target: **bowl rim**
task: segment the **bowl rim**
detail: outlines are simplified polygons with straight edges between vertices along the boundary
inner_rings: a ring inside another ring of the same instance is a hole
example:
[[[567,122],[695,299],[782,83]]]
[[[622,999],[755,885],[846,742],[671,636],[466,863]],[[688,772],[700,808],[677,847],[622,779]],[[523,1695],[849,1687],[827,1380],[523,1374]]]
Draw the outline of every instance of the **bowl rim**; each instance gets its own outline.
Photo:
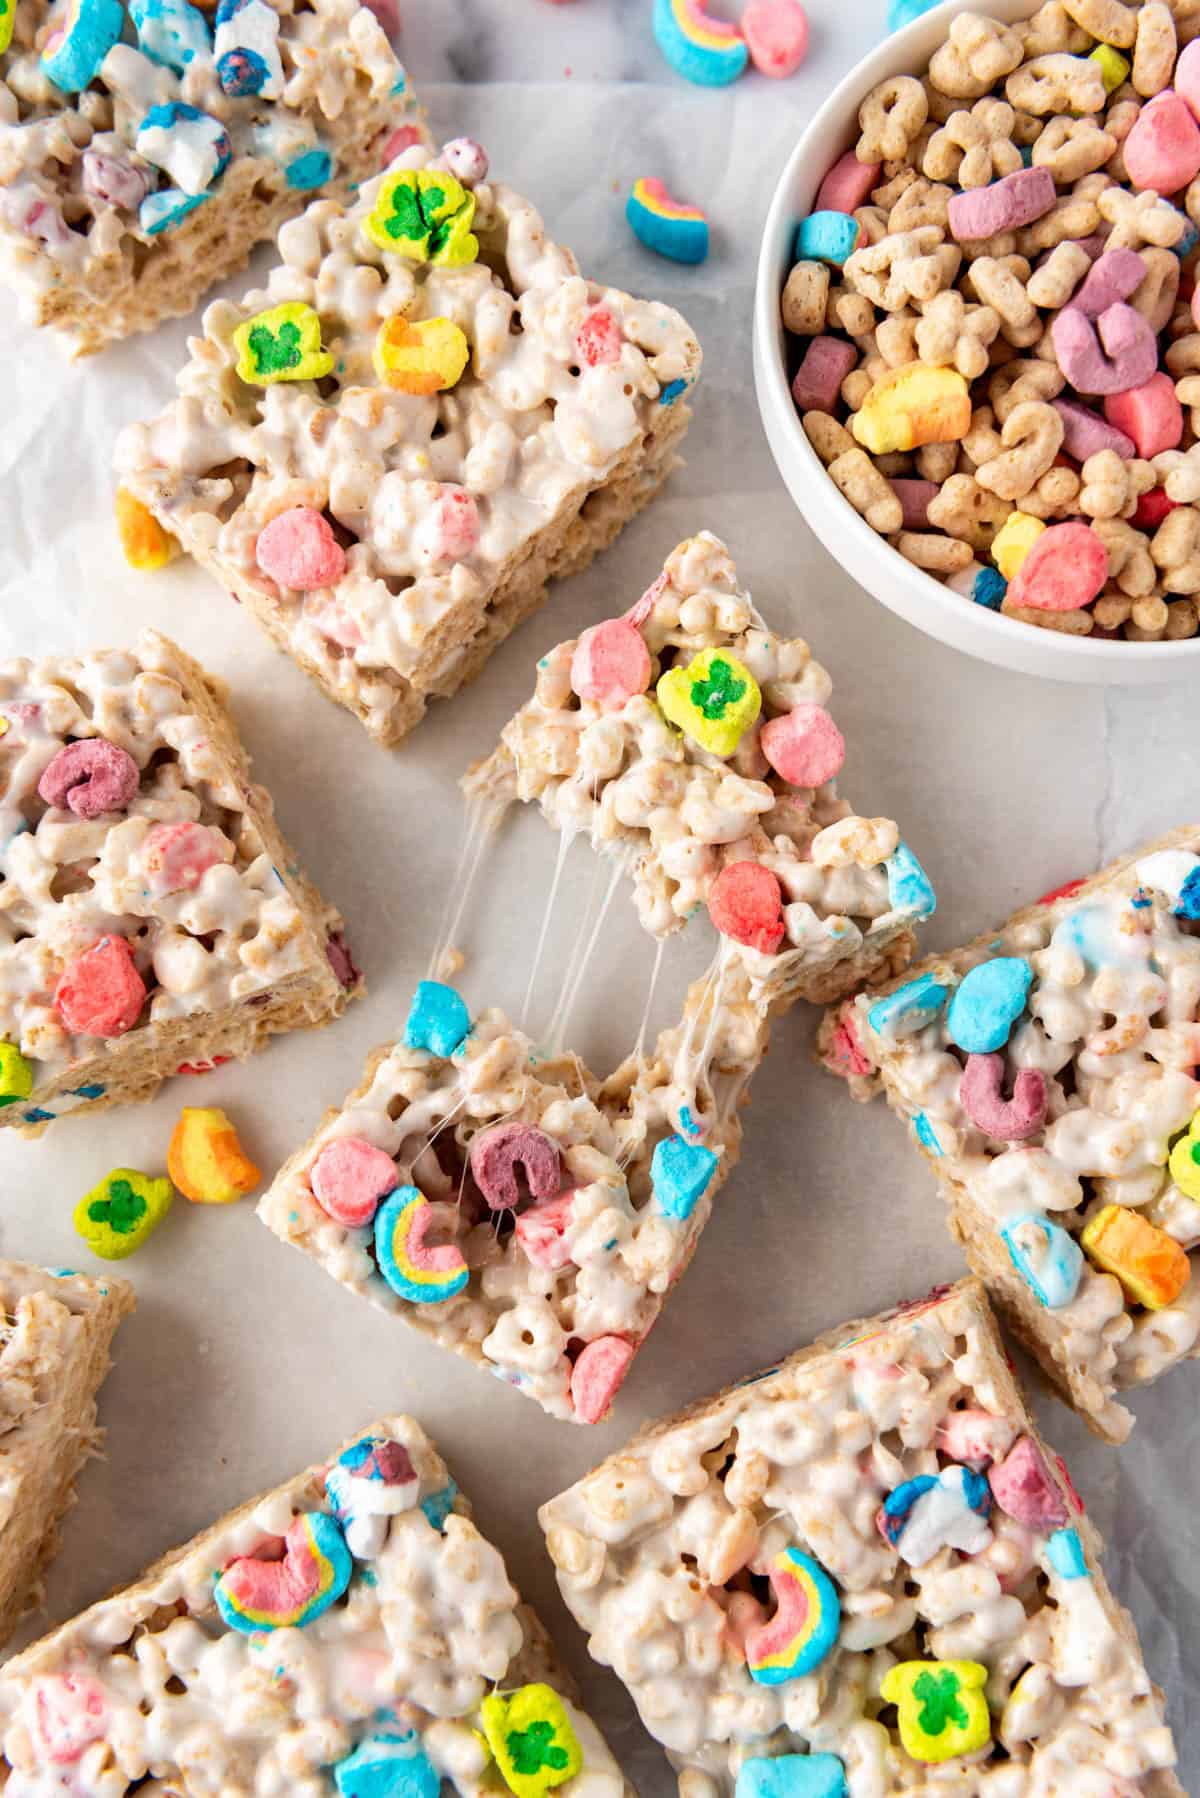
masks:
[[[953,17],[965,12],[986,13],[1009,21],[1031,16],[1041,0],[944,0],[887,37],[849,70],[803,129],[777,180],[762,229],[756,275],[753,329],[759,352],[755,359],[759,405],[776,460],[780,458],[766,415],[770,405],[785,441],[784,451],[798,461],[797,478],[822,486],[837,524],[827,535],[813,524],[807,508],[793,495],[794,503],[826,548],[858,580],[829,538],[846,536],[860,559],[878,560],[881,572],[904,587],[908,605],[899,609],[871,592],[870,597],[964,653],[1011,668],[1022,645],[1031,657],[1062,658],[1065,678],[1106,680],[1097,666],[1102,656],[1104,668],[1138,670],[1144,678],[1155,665],[1165,680],[1200,656],[1200,638],[1143,643],[1071,635],[1031,625],[977,605],[972,623],[979,649],[961,648],[964,598],[902,556],[864,520],[834,484],[806,436],[791,395],[780,306],[779,243],[787,242],[801,213],[794,196],[806,193],[809,206],[828,165],[814,173],[807,168],[821,135],[847,136],[832,129],[855,112],[868,92],[889,75],[912,72],[915,63],[928,61],[928,51],[916,48],[939,26],[944,36]],[[937,625],[943,617],[948,635]]]

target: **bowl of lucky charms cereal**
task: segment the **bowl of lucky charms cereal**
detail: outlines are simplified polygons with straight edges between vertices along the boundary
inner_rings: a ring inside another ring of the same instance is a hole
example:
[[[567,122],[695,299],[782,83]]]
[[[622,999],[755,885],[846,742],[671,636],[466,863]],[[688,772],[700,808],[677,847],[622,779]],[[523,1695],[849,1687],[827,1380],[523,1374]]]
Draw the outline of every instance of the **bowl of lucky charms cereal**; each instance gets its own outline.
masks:
[[[826,548],[873,597],[938,640],[1003,667],[1058,679],[1112,683],[1163,681],[1200,672],[1200,298],[1192,298],[1200,247],[1200,0],[948,0],[888,37],[841,83],[810,123],[785,167],[768,212],[757,275],[754,332],[755,385],[770,446],[795,503]]]

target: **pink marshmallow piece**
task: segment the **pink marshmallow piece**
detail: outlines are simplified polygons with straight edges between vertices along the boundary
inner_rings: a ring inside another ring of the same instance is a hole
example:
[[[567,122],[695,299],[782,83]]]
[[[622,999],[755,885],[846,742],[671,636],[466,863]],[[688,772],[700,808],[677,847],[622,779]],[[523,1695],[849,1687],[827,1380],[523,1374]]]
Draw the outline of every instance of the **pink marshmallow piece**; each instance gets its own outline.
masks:
[[[760,731],[760,745],[771,767],[784,779],[797,787],[818,788],[834,777],[845,761],[845,742],[832,716],[821,705],[803,700],[785,714],[770,720]]]
[[[565,1232],[571,1220],[575,1191],[570,1191],[530,1208],[516,1218],[515,1235],[527,1258],[533,1265],[552,1271],[567,1266],[572,1260],[570,1248],[565,1241]]]
[[[878,183],[883,164],[860,162],[852,150],[847,152],[834,163],[825,176],[818,191],[812,211],[836,211],[850,214],[866,203],[872,191]]]
[[[148,189],[148,177],[130,161],[89,148],[82,156],[82,185],[85,191],[106,203],[136,212]]]
[[[108,1701],[103,1687],[86,1672],[42,1676],[35,1689],[32,1735],[36,1745],[49,1761],[59,1766],[67,1766],[80,1760],[86,1748],[104,1736],[108,1719]]]
[[[1125,460],[1135,456],[1135,446],[1132,439],[1089,408],[1073,400],[1059,398],[1050,402],[1064,423],[1063,451],[1080,464],[1099,451],[1112,448]]]
[[[154,825],[144,839],[139,858],[143,874],[151,891],[157,894],[168,894],[194,890],[210,868],[223,861],[219,839],[214,831],[193,821]]]
[[[521,1167],[530,1193],[538,1200],[550,1200],[560,1193],[562,1182],[560,1150],[558,1144],[544,1132],[533,1126],[514,1122],[487,1129],[473,1139],[469,1153],[470,1171],[480,1192],[491,1210],[515,1210],[522,1200],[515,1169]]]
[[[1047,1106],[1047,1090],[1044,1075],[1036,1069],[1023,1069],[1016,1073],[1011,1101],[1003,1098],[1005,1063],[1002,1053],[971,1053],[968,1057],[958,1088],[959,1102],[978,1129],[995,1140],[1009,1142],[1023,1141],[1037,1132],[1045,1121]]]
[[[863,1052],[856,1032],[851,1006],[842,1007],[822,1058],[823,1064],[831,1073],[843,1078],[867,1076],[873,1072],[873,1065]]]
[[[422,134],[418,127],[411,125],[397,127],[385,140],[380,158],[380,169],[386,168],[394,160],[415,144],[422,141]]]
[[[1108,573],[1108,554],[1103,542],[1089,526],[1078,520],[1050,526],[1041,534],[1009,584],[1007,597],[1011,605],[1058,611],[1078,610],[1089,604],[1103,589]]]
[[[323,513],[311,507],[294,507],[278,515],[259,533],[255,553],[258,568],[281,587],[297,591],[305,591],[335,585],[345,572],[346,556]]]
[[[399,1177],[395,1164],[387,1154],[364,1138],[345,1137],[335,1139],[324,1146],[312,1164],[308,1178],[315,1198],[327,1215],[347,1228],[360,1228],[372,1222],[381,1200],[397,1186]]]
[[[1013,1431],[1005,1420],[979,1408],[964,1408],[950,1412],[938,1427],[936,1439],[939,1451],[952,1461],[978,1471],[1001,1458],[1011,1443]]]
[[[1142,385],[1107,397],[1104,402],[1105,415],[1109,423],[1132,438],[1138,456],[1147,460],[1167,450],[1176,448],[1182,440],[1184,429],[1183,413],[1171,376],[1159,371]]]
[[[1139,255],[1128,248],[1104,252],[1096,261],[1072,297],[1071,304],[1091,319],[1096,319],[1111,306],[1128,299],[1146,277],[1146,267]]]
[[[774,954],[785,936],[781,885],[776,875],[757,861],[741,860],[726,865],[711,886],[708,899],[709,914],[715,928],[722,934],[763,954]]]
[[[136,967],[128,940],[118,936],[104,937],[66,967],[55,988],[54,1001],[64,1028],[72,1035],[90,1035],[105,1039],[120,1037],[137,1023],[146,995],[146,987]]]
[[[1194,117],[1200,120],[1200,40],[1194,40],[1182,49],[1176,63],[1174,75],[1174,90],[1188,107]]]
[[[799,0],[747,0],[740,17],[740,28],[755,67],[766,76],[780,79],[789,76],[803,63],[809,44],[809,28],[807,16]]]
[[[1048,168],[1038,166],[1020,170],[986,186],[955,194],[948,204],[948,222],[953,236],[961,242],[983,239],[1028,225],[1050,211],[1056,200],[1055,181]]]
[[[140,772],[136,763],[126,750],[102,737],[83,739],[66,745],[55,754],[42,773],[37,786],[38,795],[49,805],[68,809],[80,818],[91,820],[107,814],[124,811],[137,792],[140,784]]]
[[[842,381],[858,363],[858,352],[854,345],[833,337],[821,336],[811,339],[792,383],[792,396],[798,411],[802,413],[811,410],[833,413],[839,398]]]
[[[614,364],[620,360],[623,341],[621,329],[609,307],[598,306],[592,309],[585,317],[576,334],[575,353],[582,366],[591,367]]]
[[[1051,336],[1058,364],[1077,393],[1091,395],[1118,393],[1144,384],[1157,371],[1158,355],[1157,338],[1145,318],[1130,306],[1120,303],[1111,306],[1094,322],[1073,303],[1059,312],[1052,321]]]
[[[1153,190],[1166,197],[1187,186],[1200,170],[1200,129],[1187,104],[1172,89],[1166,89],[1143,106],[1122,146],[1122,157],[1132,185],[1139,190]]]
[[[903,516],[903,529],[913,531],[923,531],[929,528],[928,506],[941,490],[936,482],[912,478],[895,478],[890,483],[901,503]]]
[[[435,554],[444,559],[456,562],[464,561],[479,547],[480,523],[476,499],[464,488],[446,487],[436,503],[433,520]]]
[[[635,1347],[623,1338],[613,1335],[598,1337],[585,1346],[574,1365],[570,1382],[570,1392],[575,1414],[584,1423],[597,1423],[605,1417],[615,1396],[626,1376],[635,1354]]]
[[[640,632],[625,617],[606,620],[584,631],[578,641],[571,662],[571,688],[581,699],[597,703],[607,710],[619,710],[632,698],[646,691],[651,678],[651,657]]]
[[[989,1474],[989,1483],[997,1505],[1011,1517],[1039,1534],[1048,1534],[1065,1526],[1069,1516],[1067,1507],[1036,1442],[1028,1436],[1020,1436],[1002,1462],[992,1467]]]

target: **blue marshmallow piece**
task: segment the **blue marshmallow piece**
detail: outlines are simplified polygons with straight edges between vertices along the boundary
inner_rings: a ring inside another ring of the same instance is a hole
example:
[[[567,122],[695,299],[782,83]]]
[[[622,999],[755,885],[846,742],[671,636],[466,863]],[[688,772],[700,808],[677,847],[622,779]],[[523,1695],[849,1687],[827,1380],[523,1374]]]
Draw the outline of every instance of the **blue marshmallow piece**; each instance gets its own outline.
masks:
[[[329,152],[320,146],[314,146],[297,156],[285,166],[285,177],[289,187],[297,191],[308,191],[322,186],[328,181],[333,171],[333,160]]]
[[[868,1022],[871,1029],[885,1039],[895,1041],[912,1034],[928,1025],[941,1012],[948,996],[948,988],[927,972],[902,985],[876,1002],[868,1011]]]
[[[917,858],[907,844],[901,841],[894,852],[885,862],[890,903],[893,910],[909,912],[916,919],[927,918],[935,913],[937,903],[934,889]]]
[[[145,235],[154,236],[177,225],[209,197],[207,193],[188,195],[173,186],[148,193],[139,206],[139,227]]]
[[[861,235],[861,227],[852,215],[836,211],[816,211],[801,220],[797,228],[795,250],[796,258],[804,260],[820,260],[840,268],[856,249]]]
[[[459,1489],[452,1478],[445,1487],[420,1501],[420,1509],[431,1526],[440,1533],[444,1532],[445,1521],[451,1512]]]
[[[975,577],[971,593],[972,601],[990,610],[1000,610],[1009,584],[995,567],[982,567]]]
[[[991,1053],[1005,1047],[1014,1024],[1023,1011],[1032,978],[1032,968],[1023,957],[996,957],[971,969],[956,989],[950,1002],[947,1020],[948,1034],[954,1043],[968,1053]]]
[[[1053,1570],[1066,1580],[1071,1580],[1090,1577],[1082,1543],[1076,1530],[1071,1526],[1054,1531],[1047,1543],[1047,1555]]]
[[[1083,1268],[1083,1252],[1068,1231],[1039,1213],[1026,1213],[1010,1220],[1000,1231],[1014,1266],[1041,1304],[1049,1310],[1056,1310],[1071,1302],[1077,1291]],[[1031,1244],[1022,1239],[1032,1234],[1035,1240]]]
[[[839,1757],[827,1752],[807,1755],[789,1754],[772,1758],[756,1757],[746,1760],[738,1773],[734,1798],[848,1798],[844,1767]]]
[[[940,1],[938,0],[889,0],[887,15],[887,28],[889,32],[900,30],[922,16]]]
[[[654,1200],[661,1211],[675,1219],[686,1220],[710,1183],[719,1159],[717,1153],[699,1144],[689,1143],[680,1135],[672,1135],[659,1143],[654,1150],[651,1166],[651,1177]]]
[[[422,980],[418,984],[406,1021],[403,1039],[405,1047],[425,1050],[438,1056],[450,1057],[462,1044],[470,1030],[470,1016],[465,1002],[453,987],[436,981]]]
[[[1191,920],[1200,919],[1200,866],[1190,872],[1183,883],[1174,909],[1175,915]]]
[[[707,86],[725,85],[737,78],[746,67],[749,55],[748,46],[740,34],[732,34],[723,42],[703,42],[699,37],[689,0],[654,0],[653,31],[660,50],[675,71],[695,84]]]
[[[202,12],[186,0],[128,0],[129,15],[137,31],[139,47],[150,60],[181,75],[197,57],[206,57],[212,48],[207,20]]]
[[[894,1488],[885,1499],[883,1506],[882,1531],[893,1546],[898,1542],[909,1515],[919,1498],[939,1484],[936,1475],[918,1475]]]
[[[913,1118],[913,1129],[919,1143],[936,1157],[941,1158],[943,1151],[933,1126],[924,1111],[918,1111]]]
[[[363,1739],[352,1753],[333,1767],[334,1782],[341,1798],[438,1798],[442,1780],[422,1748],[420,1737],[414,1729],[382,1730]]]
[[[80,92],[95,79],[106,56],[120,38],[125,16],[120,0],[71,0],[62,31],[52,34],[41,57],[41,66],[48,79],[63,92]]]

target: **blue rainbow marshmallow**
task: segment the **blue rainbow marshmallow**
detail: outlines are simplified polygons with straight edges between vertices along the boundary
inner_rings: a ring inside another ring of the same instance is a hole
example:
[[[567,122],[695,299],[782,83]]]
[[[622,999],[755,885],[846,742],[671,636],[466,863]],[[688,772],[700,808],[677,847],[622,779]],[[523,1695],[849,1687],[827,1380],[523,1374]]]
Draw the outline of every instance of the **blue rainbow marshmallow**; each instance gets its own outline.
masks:
[[[934,889],[917,858],[907,844],[901,841],[885,863],[887,875],[890,905],[894,910],[908,912],[918,919],[924,919],[934,914],[937,902]]]
[[[83,91],[96,76],[107,54],[120,38],[125,16],[120,0],[70,0],[62,26],[52,32],[41,54],[41,70],[58,89],[67,93]]]
[[[748,61],[748,47],[737,27],[725,21],[708,16],[701,0],[655,0],[653,19],[654,34],[661,52],[678,74],[699,85],[715,86],[728,84],[742,73]]]
[[[1054,1571],[1063,1579],[1070,1580],[1091,1577],[1080,1537],[1074,1528],[1067,1527],[1054,1531],[1047,1543],[1047,1556]]]
[[[635,181],[626,204],[626,218],[638,240],[657,254],[684,264],[698,264],[706,258],[709,250],[709,226],[703,210],[674,199],[661,180],[655,177],[639,177]]]
[[[283,1559],[264,1560],[251,1556],[237,1558],[218,1576],[213,1593],[219,1614],[226,1626],[246,1635],[279,1628],[301,1628],[325,1612],[345,1593],[353,1573],[353,1560],[337,1522],[322,1511],[296,1515],[287,1531]]]
[[[1003,1048],[1024,1008],[1032,978],[1032,968],[1023,957],[996,957],[969,970],[953,994],[947,1016],[947,1029],[951,1040],[969,1054],[991,1053]]]
[[[775,1757],[754,1757],[744,1761],[738,1773],[734,1798],[849,1798],[843,1762],[838,1756],[826,1752],[806,1755],[792,1754]]]
[[[180,75],[199,57],[207,57],[211,48],[209,29],[204,14],[186,0],[128,0],[129,15],[137,31],[139,47],[150,60]]]
[[[949,989],[927,972],[905,983],[873,1004],[868,1011],[869,1027],[883,1038],[892,1041],[899,1040],[924,1028],[938,1016],[946,1002]]]
[[[718,1154],[698,1143],[689,1143],[677,1133],[659,1142],[654,1151],[651,1164],[652,1189],[655,1203],[663,1213],[679,1220],[686,1220],[709,1185],[719,1160]]]
[[[374,1244],[379,1270],[394,1292],[413,1303],[440,1303],[462,1291],[469,1281],[469,1268],[454,1244],[432,1245],[426,1240],[433,1221],[433,1210],[424,1195],[414,1186],[399,1186],[384,1200],[375,1217]]]
[[[423,979],[418,985],[406,1021],[403,1040],[406,1047],[423,1050],[442,1057],[450,1057],[460,1048],[470,1029],[470,1017],[466,1004],[454,988],[445,984]]]
[[[795,253],[797,259],[822,261],[838,267],[842,266],[858,246],[862,228],[852,215],[837,211],[816,211],[803,219],[797,227]]]
[[[379,1730],[366,1738],[348,1756],[333,1767],[333,1778],[340,1798],[437,1798],[441,1788],[441,1777],[423,1750],[419,1735],[412,1729]]]
[[[1052,1311],[1071,1303],[1077,1291],[1083,1268],[1083,1252],[1069,1232],[1039,1213],[1026,1213],[1010,1220],[1000,1231],[1014,1266],[1041,1305]]]
[[[832,1651],[840,1625],[840,1599],[830,1577],[816,1560],[796,1547],[788,1547],[773,1558],[767,1571],[777,1608],[768,1621],[747,1632],[745,1647],[747,1665],[752,1681],[775,1686],[814,1671]]]

